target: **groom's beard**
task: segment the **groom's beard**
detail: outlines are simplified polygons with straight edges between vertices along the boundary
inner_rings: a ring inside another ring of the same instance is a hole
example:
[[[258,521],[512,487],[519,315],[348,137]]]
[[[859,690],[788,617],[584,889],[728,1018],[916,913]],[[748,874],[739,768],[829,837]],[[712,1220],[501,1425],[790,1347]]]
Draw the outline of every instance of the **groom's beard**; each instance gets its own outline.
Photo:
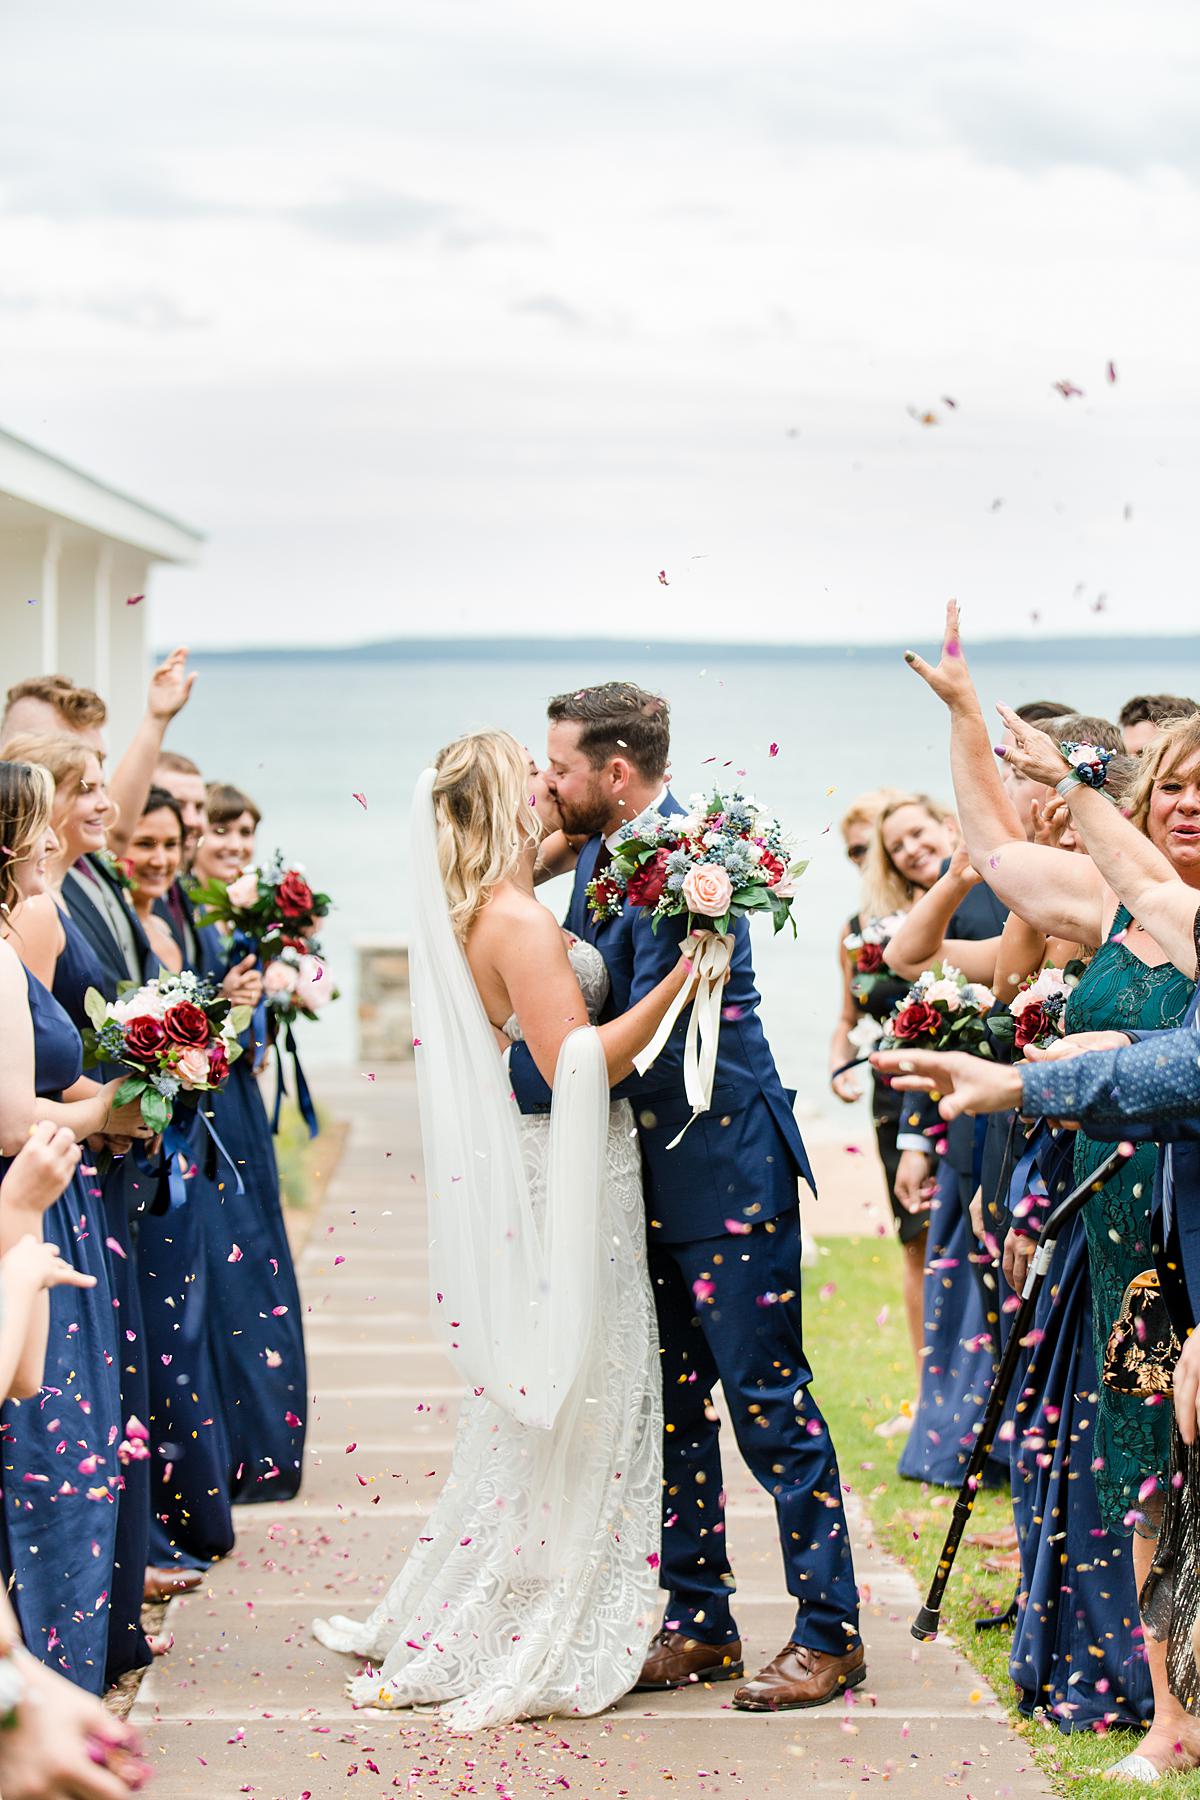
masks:
[[[563,800],[560,794],[558,801],[564,832],[571,835],[585,836],[604,835],[609,827],[608,809],[597,799],[589,799],[573,805]]]

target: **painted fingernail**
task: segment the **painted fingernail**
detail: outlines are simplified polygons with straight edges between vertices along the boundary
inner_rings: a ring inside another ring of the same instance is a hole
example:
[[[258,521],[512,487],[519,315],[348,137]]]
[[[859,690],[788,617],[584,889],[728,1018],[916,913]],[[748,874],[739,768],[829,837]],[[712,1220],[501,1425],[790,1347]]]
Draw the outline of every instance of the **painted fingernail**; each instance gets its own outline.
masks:
[[[995,754],[1002,759],[1006,757],[1007,753],[1007,747],[1002,745],[996,745],[998,746],[993,746]]]

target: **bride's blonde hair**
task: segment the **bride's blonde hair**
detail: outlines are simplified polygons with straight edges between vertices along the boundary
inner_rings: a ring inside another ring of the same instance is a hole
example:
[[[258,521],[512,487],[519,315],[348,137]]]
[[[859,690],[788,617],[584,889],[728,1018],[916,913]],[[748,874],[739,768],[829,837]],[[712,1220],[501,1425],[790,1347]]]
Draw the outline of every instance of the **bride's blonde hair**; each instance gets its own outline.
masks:
[[[541,840],[542,827],[530,800],[528,755],[509,733],[493,730],[469,734],[444,747],[435,760],[436,778],[433,789],[439,866],[449,902],[453,927],[459,939],[464,941],[477,914],[500,882],[513,877],[528,846]]]

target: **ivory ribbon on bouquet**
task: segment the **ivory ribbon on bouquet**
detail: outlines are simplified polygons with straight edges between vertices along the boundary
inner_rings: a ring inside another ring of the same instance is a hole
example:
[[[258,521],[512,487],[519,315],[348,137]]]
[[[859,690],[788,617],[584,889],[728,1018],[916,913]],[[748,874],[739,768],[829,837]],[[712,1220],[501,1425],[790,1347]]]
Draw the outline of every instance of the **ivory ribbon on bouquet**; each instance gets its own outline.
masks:
[[[725,978],[731,963],[735,942],[733,935],[694,930],[680,947],[685,955],[690,950],[697,983],[684,1045],[683,1064],[685,1095],[692,1107],[692,1116],[668,1146],[671,1150],[680,1143],[691,1123],[710,1108],[717,1056]],[[681,988],[649,1044],[633,1058],[637,1074],[644,1075],[665,1047],[686,1004],[690,983]]]

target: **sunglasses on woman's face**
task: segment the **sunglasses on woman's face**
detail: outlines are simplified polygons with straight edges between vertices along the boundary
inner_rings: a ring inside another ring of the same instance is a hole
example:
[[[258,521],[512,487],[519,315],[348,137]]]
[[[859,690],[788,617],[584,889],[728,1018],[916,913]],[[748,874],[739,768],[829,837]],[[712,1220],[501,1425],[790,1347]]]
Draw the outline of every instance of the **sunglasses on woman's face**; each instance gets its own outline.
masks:
[[[854,863],[858,864],[864,861],[868,853],[868,846],[863,844],[855,844],[847,846],[847,857]]]

